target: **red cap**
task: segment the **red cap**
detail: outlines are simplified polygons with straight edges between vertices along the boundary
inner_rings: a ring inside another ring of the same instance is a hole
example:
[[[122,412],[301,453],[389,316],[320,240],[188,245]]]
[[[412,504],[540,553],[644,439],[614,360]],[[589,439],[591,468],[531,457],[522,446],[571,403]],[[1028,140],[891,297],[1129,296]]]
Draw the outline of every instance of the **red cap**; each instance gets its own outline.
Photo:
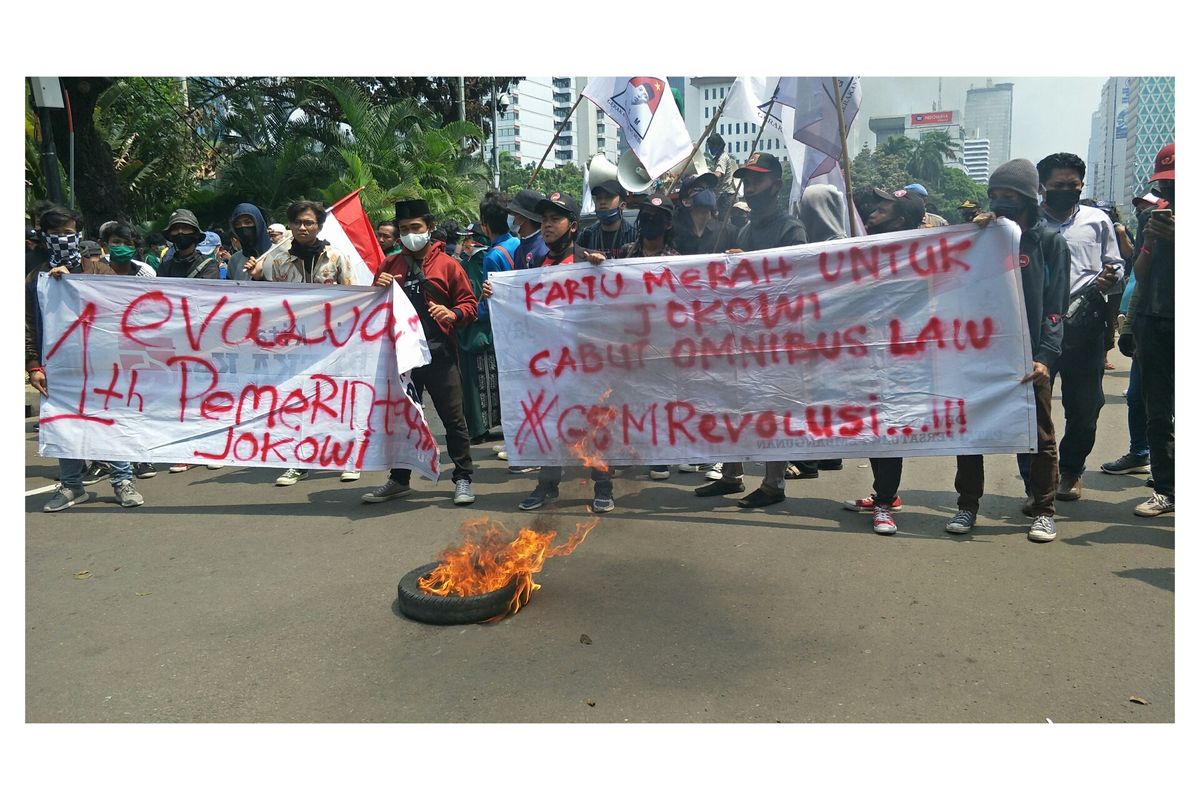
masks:
[[[1175,150],[1174,143],[1170,143],[1161,148],[1155,159],[1154,172],[1149,179],[1150,181],[1163,180],[1175,180],[1175,160],[1174,156]]]

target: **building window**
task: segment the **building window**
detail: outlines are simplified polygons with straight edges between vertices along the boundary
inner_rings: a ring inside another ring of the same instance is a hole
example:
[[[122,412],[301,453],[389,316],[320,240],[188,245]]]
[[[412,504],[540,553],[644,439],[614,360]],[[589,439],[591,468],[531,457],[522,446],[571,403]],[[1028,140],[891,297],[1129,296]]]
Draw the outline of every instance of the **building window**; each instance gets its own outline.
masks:
[[[709,107],[705,107],[705,117],[707,120],[710,116],[710,111]]]
[[[704,98],[706,101],[710,99],[709,94],[709,89],[706,88],[704,94]]]
[[[724,125],[723,123],[719,125],[719,133],[724,136],[725,130],[725,123]]]
[[[720,96],[723,100],[724,99],[726,95],[726,89],[721,87],[720,92]]]

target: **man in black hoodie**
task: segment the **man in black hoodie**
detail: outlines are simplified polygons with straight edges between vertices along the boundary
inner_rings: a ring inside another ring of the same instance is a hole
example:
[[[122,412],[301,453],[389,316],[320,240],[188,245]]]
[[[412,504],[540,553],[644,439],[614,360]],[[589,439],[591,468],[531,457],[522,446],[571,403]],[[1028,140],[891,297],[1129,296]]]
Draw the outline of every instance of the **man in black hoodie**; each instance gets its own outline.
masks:
[[[201,254],[196,247],[205,240],[205,234],[196,217],[189,209],[178,209],[172,215],[163,233],[165,237],[174,247],[174,252],[167,257],[156,270],[159,278],[187,278],[220,279],[218,262],[215,258]]]
[[[1021,380],[1034,386],[1038,448],[1036,453],[1018,455],[1026,481],[1026,491],[1030,498],[1022,511],[1035,518],[1027,535],[1032,542],[1050,542],[1056,537],[1054,500],[1059,476],[1057,444],[1051,413],[1052,376],[1062,351],[1063,328],[1062,317],[1067,305],[1070,275],[1070,254],[1066,240],[1040,217],[1038,207],[1038,173],[1031,161],[1015,159],[1000,166],[989,179],[988,192],[991,213],[976,216],[975,222],[984,227],[997,217],[1004,217],[1017,223],[1022,231],[1019,246],[1021,279],[1032,349],[1033,370]],[[984,486],[983,455],[959,455],[957,459],[956,489],[958,493],[958,511],[946,527],[947,532],[964,535],[974,526]]]
[[[259,208],[251,203],[241,203],[234,208],[230,218],[230,227],[241,245],[241,251],[233,254],[229,261],[228,278],[234,280],[251,281],[250,272],[259,258],[271,247],[272,243],[267,233],[265,220]]]

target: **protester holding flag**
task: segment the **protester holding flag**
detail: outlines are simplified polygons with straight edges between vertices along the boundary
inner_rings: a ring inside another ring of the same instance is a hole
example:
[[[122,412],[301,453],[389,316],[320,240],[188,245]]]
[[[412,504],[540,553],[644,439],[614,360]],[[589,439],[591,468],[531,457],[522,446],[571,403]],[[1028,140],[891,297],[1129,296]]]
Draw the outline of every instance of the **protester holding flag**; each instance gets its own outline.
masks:
[[[445,252],[443,243],[431,240],[435,220],[424,198],[412,198],[396,202],[396,227],[403,248],[401,252],[385,259],[377,270],[374,285],[385,288],[395,281],[410,300],[418,316],[428,344],[430,363],[412,370],[412,384],[419,401],[427,389],[446,432],[446,447],[455,466],[453,474],[455,485],[453,503],[467,506],[475,501],[470,482],[474,467],[470,451],[470,440],[463,408],[463,391],[459,368],[456,332],[477,319],[477,301],[462,266]],[[410,494],[411,469],[393,468],[385,485],[361,496],[365,503],[383,502]]]
[[[573,198],[563,192],[554,192],[537,204],[534,211],[542,217],[542,234],[549,251],[543,266],[589,262],[598,264],[599,254],[590,255],[574,243],[578,229],[579,206]],[[541,468],[538,482],[531,494],[518,505],[519,510],[533,511],[558,498],[563,467],[547,466]],[[612,471],[609,465],[591,468],[591,478],[594,482],[594,495],[592,510],[596,513],[606,513],[614,509]]]
[[[236,205],[230,216],[230,225],[241,246],[241,250],[232,255],[229,262],[229,278],[233,280],[249,280],[259,257],[263,256],[270,248],[272,243],[267,233],[265,219],[260,209],[253,204],[247,202]]]
[[[756,152],[751,154],[743,166],[734,172],[734,177],[742,181],[745,199],[751,210],[749,222],[737,235],[736,247],[725,252],[735,253],[804,244],[807,240],[802,223],[782,212],[779,207],[780,193],[783,187],[781,164],[775,156],[764,152]],[[760,487],[737,502],[740,508],[760,507],[782,502],[785,498],[785,484],[788,461],[767,462],[765,477]],[[705,497],[744,492],[743,474],[745,469],[741,462],[724,462],[721,467],[721,478],[694,490],[697,496]]]
[[[989,179],[988,194],[991,213],[977,216],[975,222],[983,227],[999,216],[1011,220],[1020,227],[1020,272],[1033,358],[1033,370],[1021,380],[1034,386],[1038,452],[1018,454],[1029,498],[1022,511],[1035,518],[1027,534],[1031,542],[1050,542],[1056,537],[1055,512],[1055,492],[1059,476],[1058,453],[1052,415],[1052,376],[1062,354],[1063,328],[1062,316],[1068,303],[1071,255],[1065,238],[1038,215],[1038,173],[1031,161],[1017,158],[998,167]],[[964,535],[974,527],[984,487],[984,463],[982,455],[958,455],[955,483],[959,510],[946,525],[946,532]]]
[[[734,173],[737,168],[737,163],[728,153],[726,149],[726,143],[721,135],[713,132],[708,138],[706,144],[708,168],[720,183],[716,186],[717,206],[717,217],[724,217],[737,198],[737,187],[734,177]]]

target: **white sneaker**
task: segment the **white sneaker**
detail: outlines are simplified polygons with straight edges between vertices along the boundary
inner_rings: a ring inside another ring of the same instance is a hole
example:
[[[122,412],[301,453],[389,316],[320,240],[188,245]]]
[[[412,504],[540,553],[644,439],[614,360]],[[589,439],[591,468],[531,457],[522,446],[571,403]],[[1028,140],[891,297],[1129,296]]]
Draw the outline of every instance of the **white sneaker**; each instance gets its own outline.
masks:
[[[946,524],[945,529],[948,533],[957,534],[966,534],[975,526],[977,518],[977,513],[965,510],[959,510],[950,521]]]
[[[1048,542],[1053,541],[1056,537],[1056,526],[1053,517],[1043,515],[1036,518],[1032,524],[1028,533],[1028,539],[1035,542]]]
[[[664,480],[669,479],[671,474],[669,468],[662,470],[649,469],[649,478],[652,480]]]
[[[495,453],[499,453],[505,450],[505,446],[502,442],[492,446],[492,451]]]
[[[308,477],[309,471],[290,468],[276,479],[276,486],[290,486]]]
[[[719,462],[714,464],[712,468],[707,471],[704,476],[706,480],[720,480],[722,477],[722,470],[723,464]]]
[[[340,481],[345,482],[358,481],[361,476],[361,472],[357,470],[346,470],[341,473]]]
[[[468,505],[473,503],[476,499],[471,487],[471,482],[465,478],[456,481],[453,499],[454,504],[459,505]]]
[[[508,456],[505,451],[501,450],[496,452],[496,456],[499,460],[506,461],[508,460]]]
[[[1135,508],[1134,513],[1139,516],[1146,517],[1150,517],[1157,516],[1161,514],[1174,512],[1175,508],[1174,498],[1156,493],[1146,502],[1140,504]]]

